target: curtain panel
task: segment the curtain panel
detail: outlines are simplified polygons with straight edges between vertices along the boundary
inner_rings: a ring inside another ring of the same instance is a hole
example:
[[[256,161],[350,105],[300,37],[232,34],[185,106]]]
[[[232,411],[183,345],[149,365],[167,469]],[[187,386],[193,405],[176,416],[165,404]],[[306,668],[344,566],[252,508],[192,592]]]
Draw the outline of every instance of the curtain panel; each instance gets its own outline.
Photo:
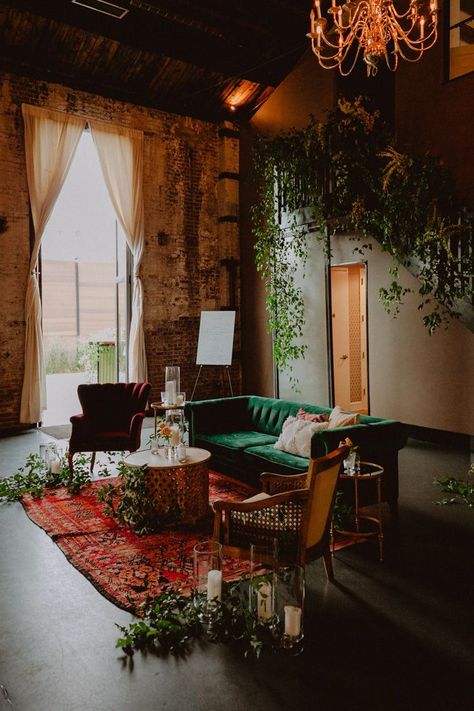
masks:
[[[102,170],[109,194],[120,222],[124,230],[128,246],[132,252],[134,260],[132,312],[129,346],[129,380],[137,382],[147,382],[147,365],[143,321],[143,287],[140,275],[140,267],[144,246],[143,160],[143,132],[107,124],[97,121],[89,121],[94,142],[97,149]]]
[[[40,421],[42,412],[46,407],[46,390],[43,354],[41,304],[36,269],[42,236],[68,172],[80,137],[86,123],[85,119],[78,118],[70,115],[24,104],[22,108],[25,134],[25,150],[26,170],[34,232],[34,242],[30,260],[25,302],[25,337],[24,376],[21,401],[20,418],[21,423],[33,423]]]

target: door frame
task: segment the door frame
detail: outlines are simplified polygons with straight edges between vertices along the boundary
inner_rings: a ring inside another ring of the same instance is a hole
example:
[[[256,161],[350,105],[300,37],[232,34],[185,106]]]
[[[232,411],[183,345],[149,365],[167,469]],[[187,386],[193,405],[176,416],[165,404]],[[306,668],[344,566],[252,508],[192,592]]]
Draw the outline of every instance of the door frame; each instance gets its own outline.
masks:
[[[362,260],[332,262],[329,260],[326,266],[326,321],[327,343],[328,377],[329,405],[335,407],[335,389],[334,376],[333,353],[332,314],[331,271],[332,267],[363,265],[365,266],[365,310],[366,352],[367,388],[367,414],[370,414],[371,409],[370,402],[370,379],[369,356],[369,315],[368,292],[368,260]]]

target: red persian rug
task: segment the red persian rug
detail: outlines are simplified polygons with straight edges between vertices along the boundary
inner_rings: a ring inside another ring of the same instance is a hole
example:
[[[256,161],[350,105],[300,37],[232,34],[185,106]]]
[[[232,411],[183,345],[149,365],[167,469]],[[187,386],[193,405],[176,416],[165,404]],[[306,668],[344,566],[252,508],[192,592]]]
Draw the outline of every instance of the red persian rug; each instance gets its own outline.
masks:
[[[98,481],[83,489],[80,495],[71,495],[63,488],[49,491],[42,499],[35,499],[30,496],[24,496],[23,505],[29,518],[49,535],[64,553],[71,564],[81,572],[107,598],[119,607],[131,612],[149,596],[158,594],[162,586],[158,580],[163,577],[180,586],[185,593],[192,586],[193,564],[193,548],[195,544],[210,537],[211,530],[203,528],[167,527],[161,532],[139,537],[132,531],[118,525],[116,521],[103,513],[104,505],[97,500],[96,493],[105,481]],[[241,500],[255,493],[254,488],[225,476],[211,471],[209,475],[210,501],[221,500]],[[240,560],[225,558],[223,565],[224,578],[231,579],[239,576],[245,570]]]

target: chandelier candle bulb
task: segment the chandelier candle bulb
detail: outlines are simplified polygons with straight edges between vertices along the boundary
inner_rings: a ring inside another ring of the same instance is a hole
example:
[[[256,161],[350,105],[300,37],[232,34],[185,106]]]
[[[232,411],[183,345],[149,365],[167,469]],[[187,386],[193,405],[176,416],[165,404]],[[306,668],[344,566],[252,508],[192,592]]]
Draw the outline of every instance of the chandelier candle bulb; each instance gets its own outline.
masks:
[[[301,622],[302,612],[301,608],[294,606],[285,606],[284,609],[285,617],[284,630],[284,634],[290,637],[298,637],[301,632]]]
[[[258,619],[264,621],[269,620],[273,614],[272,591],[272,585],[268,582],[263,582],[258,586],[257,597],[257,601]]]
[[[221,601],[222,585],[222,572],[219,570],[210,570],[208,574],[207,587],[207,597],[208,601],[216,599]]]

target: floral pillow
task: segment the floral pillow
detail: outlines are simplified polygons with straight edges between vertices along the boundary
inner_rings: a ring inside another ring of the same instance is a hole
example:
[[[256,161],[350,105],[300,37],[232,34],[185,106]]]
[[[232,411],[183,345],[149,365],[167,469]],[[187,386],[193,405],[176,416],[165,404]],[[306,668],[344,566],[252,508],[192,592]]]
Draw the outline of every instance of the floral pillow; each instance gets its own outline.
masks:
[[[277,441],[274,445],[275,448],[301,457],[310,458],[311,454],[311,438],[315,431],[325,430],[329,428],[329,422],[316,422],[306,421],[290,415],[283,424],[282,431]]]
[[[296,418],[302,420],[313,422],[328,422],[328,415],[324,413],[311,413],[306,411],[301,407],[296,414]]]
[[[336,406],[332,411],[329,417],[329,429],[332,429],[351,425],[360,424],[360,417],[359,413],[349,413],[342,410],[340,406]]]

